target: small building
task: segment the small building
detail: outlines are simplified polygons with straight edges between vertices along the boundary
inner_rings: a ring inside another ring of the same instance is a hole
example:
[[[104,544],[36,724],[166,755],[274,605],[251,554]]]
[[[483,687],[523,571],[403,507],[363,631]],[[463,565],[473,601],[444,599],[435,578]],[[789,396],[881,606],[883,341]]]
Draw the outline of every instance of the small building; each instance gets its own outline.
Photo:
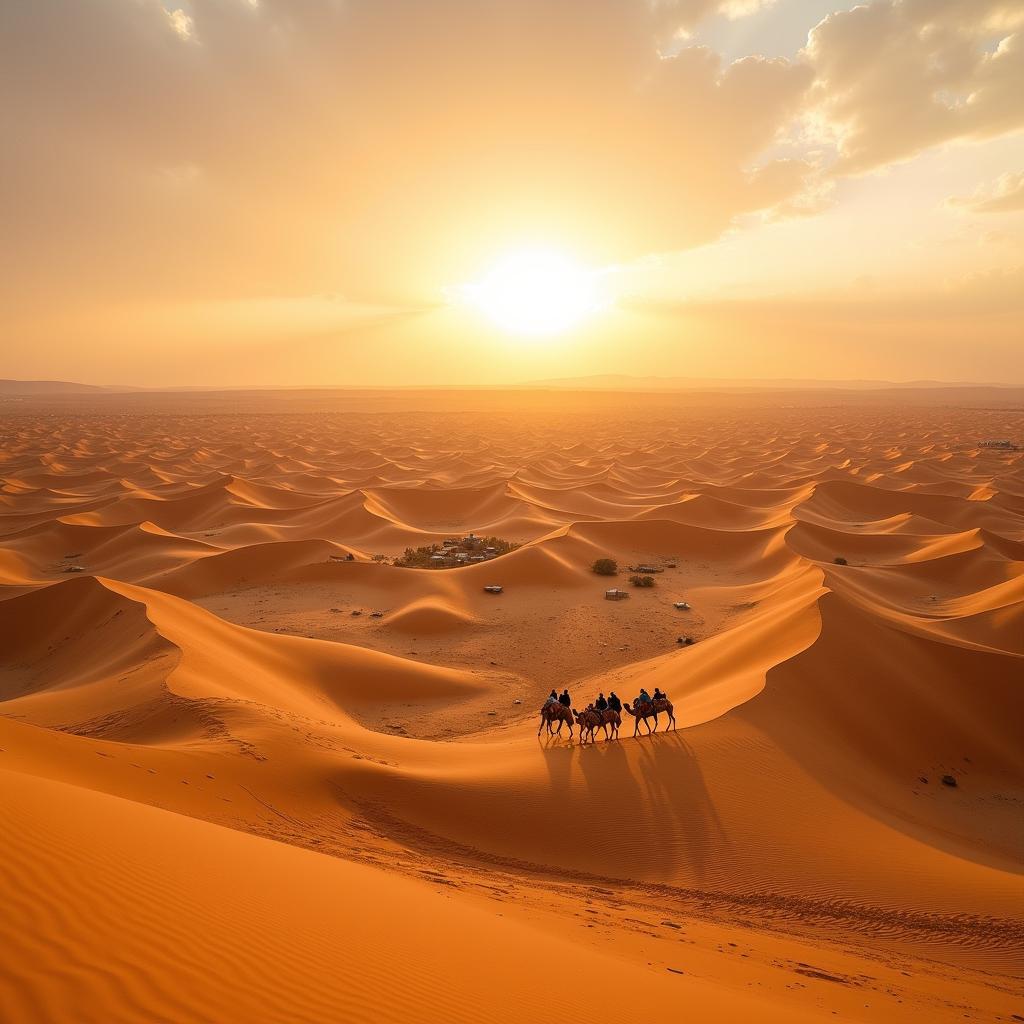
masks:
[[[500,585],[485,585],[483,589],[486,592],[492,594],[499,594],[503,593],[503,587]]]
[[[678,610],[690,610],[690,606],[688,602],[684,601],[678,601],[674,603],[674,608]]]
[[[628,598],[629,596],[628,592],[619,588],[611,588],[606,590],[604,595],[606,600],[620,600]]]

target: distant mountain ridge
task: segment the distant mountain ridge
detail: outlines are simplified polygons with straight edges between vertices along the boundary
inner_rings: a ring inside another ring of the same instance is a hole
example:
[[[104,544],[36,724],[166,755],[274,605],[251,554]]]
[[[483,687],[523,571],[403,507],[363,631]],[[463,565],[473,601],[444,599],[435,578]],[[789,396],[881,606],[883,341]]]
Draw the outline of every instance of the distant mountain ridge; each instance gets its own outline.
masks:
[[[907,381],[802,379],[786,378],[768,378],[756,379],[634,376],[619,374],[604,374],[580,377],[544,379],[525,382],[517,386],[527,388],[550,388],[574,390],[617,390],[650,391],[703,390],[820,390],[829,389],[852,390],[886,390],[904,388],[924,389],[933,388],[980,388],[1009,386],[983,382],[950,382],[923,380]]]
[[[104,392],[106,388],[61,381],[24,381],[9,379],[0,379],[0,394],[55,394]]]
[[[953,389],[1013,389],[1013,385],[975,382],[840,380],[778,378],[752,379],[637,376],[615,374],[543,379],[508,384],[358,385],[219,385],[165,386],[95,385],[69,381],[0,379],[0,395],[9,397],[181,393],[225,392],[374,391],[490,391],[545,390],[649,392],[701,391],[753,392],[764,391],[875,391]]]
[[[81,394],[120,393],[143,390],[128,386],[112,386],[92,385],[75,382],[48,380],[26,380],[0,379],[0,394],[13,395]]]

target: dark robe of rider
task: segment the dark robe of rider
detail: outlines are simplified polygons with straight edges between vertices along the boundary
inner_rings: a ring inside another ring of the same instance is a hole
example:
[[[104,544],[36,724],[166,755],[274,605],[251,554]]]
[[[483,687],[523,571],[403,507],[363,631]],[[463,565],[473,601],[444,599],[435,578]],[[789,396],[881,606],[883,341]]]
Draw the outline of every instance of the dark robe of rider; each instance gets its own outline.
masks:
[[[667,695],[658,687],[656,687],[653,697],[654,700],[668,700]]]
[[[561,704],[566,707],[571,707],[571,698],[566,687],[558,699]]]
[[[612,690],[607,699],[607,704],[610,709],[621,713],[622,709],[622,704],[620,699]]]
[[[594,705],[596,710],[600,711],[604,711],[608,709],[609,704],[603,693],[600,693]]]

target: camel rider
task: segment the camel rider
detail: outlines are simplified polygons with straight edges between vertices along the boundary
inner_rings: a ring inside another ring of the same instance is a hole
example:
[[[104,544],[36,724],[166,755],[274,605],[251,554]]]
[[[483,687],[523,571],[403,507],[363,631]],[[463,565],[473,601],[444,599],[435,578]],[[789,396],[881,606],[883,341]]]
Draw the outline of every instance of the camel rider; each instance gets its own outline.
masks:
[[[640,703],[650,703],[652,700],[651,696],[645,688],[641,688],[638,699]]]
[[[558,703],[558,696],[555,690],[552,690],[545,702],[546,706],[547,705]]]
[[[594,705],[595,709],[602,712],[608,709],[609,704],[602,691],[599,695]]]
[[[566,687],[558,698],[559,702],[564,706],[571,709],[572,703],[571,698]]]
[[[612,710],[621,713],[622,709],[622,704],[620,698],[612,691],[607,699],[608,707]]]
[[[653,699],[657,701],[660,700],[668,700],[667,695],[658,687],[656,687]]]

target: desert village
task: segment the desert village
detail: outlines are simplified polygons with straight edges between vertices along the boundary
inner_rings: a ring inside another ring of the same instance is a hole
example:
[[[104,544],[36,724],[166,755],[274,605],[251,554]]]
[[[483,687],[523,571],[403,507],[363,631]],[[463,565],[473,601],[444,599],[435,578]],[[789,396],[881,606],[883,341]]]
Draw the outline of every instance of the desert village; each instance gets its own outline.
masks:
[[[519,548],[519,544],[493,536],[484,538],[470,532],[462,536],[445,538],[439,543],[406,549],[404,554],[390,560],[390,564],[400,568],[416,568],[433,570],[454,569],[490,562]],[[627,567],[629,581],[633,588],[650,589],[657,584],[656,576],[678,568],[677,561],[667,557],[661,564],[643,562]],[[603,556],[595,560],[590,568],[598,577],[615,577],[620,571],[617,561]],[[630,598],[630,591],[616,585],[603,591],[604,600],[619,601]],[[482,585],[483,592],[493,595],[504,594],[505,584],[493,582]],[[690,603],[680,597],[672,602],[672,607],[678,611],[691,611]],[[331,556],[330,561],[356,562],[355,555]],[[695,642],[692,636],[681,636],[676,639],[677,644],[688,646]],[[370,613],[372,618],[384,618],[387,612],[375,610]],[[372,560],[379,563],[387,561],[384,555],[375,555]],[[354,609],[351,613],[354,617],[363,614],[362,609]]]

